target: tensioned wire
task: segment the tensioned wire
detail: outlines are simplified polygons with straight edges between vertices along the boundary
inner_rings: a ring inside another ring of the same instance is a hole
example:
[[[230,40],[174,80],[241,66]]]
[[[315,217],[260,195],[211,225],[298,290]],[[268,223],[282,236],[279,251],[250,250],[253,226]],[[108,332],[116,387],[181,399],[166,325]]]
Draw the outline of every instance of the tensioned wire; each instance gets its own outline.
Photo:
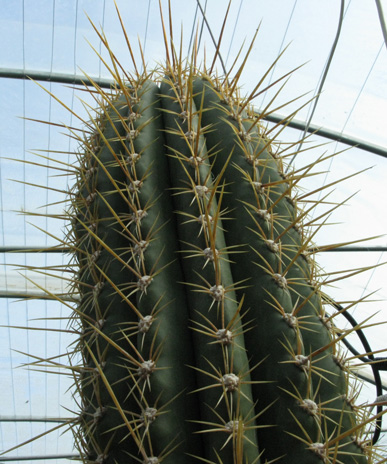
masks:
[[[379,21],[380,23],[383,36],[386,47],[387,49],[387,30],[384,16],[381,0],[375,0],[379,18]]]
[[[366,86],[368,80],[375,66],[384,47],[384,41],[383,41],[370,68],[362,85],[349,112],[347,117],[341,130],[341,133],[344,133],[346,127],[358,102]]]
[[[9,357],[10,367],[10,371],[12,394],[12,406],[15,416],[16,414],[16,404],[14,392],[15,390],[14,369],[13,358],[11,353]],[[9,299],[6,297],[5,301],[6,321],[8,338],[8,345],[11,346],[11,331],[10,327],[11,323],[10,320]],[[1,233],[3,246],[5,243],[5,232],[3,211],[4,211],[3,195],[0,195],[1,217]],[[4,272],[4,277],[5,287],[8,291],[8,281],[7,274],[8,273]],[[4,440],[2,423],[0,420],[0,436],[3,443],[3,439]],[[3,263],[2,267],[6,268],[6,255],[3,253],[2,258]],[[0,191],[3,192],[2,176],[0,172]],[[15,433],[16,441],[18,436],[17,432],[17,428],[15,424]],[[1,144],[1,138],[0,141]]]
[[[200,8],[202,14],[201,19],[200,33],[199,34],[197,47],[198,51],[200,48],[203,31],[205,22],[204,20],[207,7],[207,0],[206,0],[204,8],[204,12],[200,4],[200,0],[197,0],[196,5],[195,13],[193,22],[192,23],[192,28],[190,40],[188,50],[187,56],[190,56],[191,50],[192,44],[193,46],[193,41],[195,34],[196,24],[196,20],[199,8]]]
[[[232,35],[228,51],[226,58],[225,64],[227,67],[227,64],[232,46],[234,39],[235,34],[238,22],[239,22],[239,18],[243,2],[243,0],[241,0],[239,5],[238,12],[236,17]]]
[[[209,24],[206,16],[205,9],[203,11],[203,9],[201,5],[200,0],[197,0],[197,4],[201,12],[203,21],[202,23],[202,27],[201,34],[203,29],[204,24],[206,25],[212,41],[215,47],[216,50],[217,48],[216,41],[212,32],[212,30]],[[226,68],[221,54],[219,50],[217,57],[218,56],[219,60],[221,63],[222,68],[225,75],[227,74]],[[198,51],[200,47],[201,33],[199,38]],[[206,1],[206,6],[207,4],[207,0]]]
[[[22,0],[22,43],[23,47],[22,54],[23,72],[25,69],[26,60],[25,51],[25,0]],[[23,140],[22,144],[23,150],[23,160],[26,160],[25,156],[26,150],[25,140],[26,138],[26,122],[23,118]],[[22,100],[23,104],[23,115],[25,114],[26,106],[26,83],[27,82],[23,81],[23,96]],[[32,398],[31,381],[31,374],[29,369],[27,372],[27,377],[29,396],[30,400]],[[28,320],[28,306],[26,300],[24,303],[25,311],[26,327],[30,326],[29,325]],[[30,353],[31,352],[30,345],[30,335],[28,329],[26,336],[27,342],[27,352]],[[24,235],[24,246],[26,246],[26,239],[27,233],[26,221],[23,221]],[[27,181],[26,180],[26,164],[22,163],[23,182]],[[24,205],[26,202],[26,187],[24,183],[22,184],[24,200]],[[28,402],[30,415],[32,415],[32,402],[30,401]],[[32,435],[32,424],[30,424],[30,432]],[[24,264],[26,264],[26,254],[24,257]],[[25,283],[25,290],[27,289],[27,285]],[[16,424],[15,425],[15,429],[17,429]]]
[[[78,12],[79,0],[76,0],[75,10],[74,29],[73,63],[74,75],[76,75],[77,69],[77,48],[78,26]],[[58,343],[58,348],[60,349],[62,342],[62,330],[65,323],[63,319],[63,305],[60,304],[59,314],[60,320]],[[74,106],[75,94],[75,90],[73,87],[72,92],[70,110],[70,120],[69,125],[72,126],[73,115],[72,112]],[[58,400],[61,394],[62,377],[64,376],[58,375],[57,392]],[[57,437],[56,444],[56,452],[59,456],[59,436],[62,430],[57,430],[56,433]],[[70,164],[71,139],[69,137],[68,144],[68,148],[67,163]],[[105,19],[105,0],[104,0],[103,4],[102,23],[102,27],[104,27]],[[53,32],[51,66],[51,72],[53,66],[54,32]],[[65,255],[61,254],[61,262],[63,266],[65,264],[64,259]],[[101,56],[102,45],[100,41],[99,46],[99,51]],[[99,73],[101,76],[101,61],[99,61]],[[60,410],[58,410],[58,414],[60,417]],[[51,112],[49,120],[51,121]],[[55,26],[53,22],[53,30]],[[47,299],[45,303],[47,304]],[[46,258],[47,254],[45,254]],[[45,438],[47,438],[46,434]]]
[[[295,0],[293,6],[291,13],[290,13],[288,22],[278,51],[276,56],[279,56],[283,50],[283,48],[288,30],[290,26],[297,3],[298,0]],[[269,77],[268,81],[268,85],[270,85],[272,81],[275,70],[277,66],[277,63],[275,63]],[[264,108],[264,102],[266,98],[268,91],[266,91],[263,96],[260,106],[262,108]]]
[[[151,0],[148,0],[148,6],[146,22],[145,33],[145,35],[143,49],[144,56],[145,56],[146,50],[147,38],[148,32],[149,18],[150,14],[150,10]]]
[[[191,33],[188,50],[188,56],[190,56],[191,46],[192,46],[195,30],[196,21],[198,10],[198,5],[196,5],[195,12],[192,24],[192,28]]]
[[[52,10],[52,20],[51,43],[51,49],[50,72],[53,72],[54,49],[55,31],[55,20],[56,0],[54,0]],[[44,415],[47,416],[48,410],[47,411],[48,393],[48,376],[47,372],[44,376],[45,399],[44,406]],[[46,177],[47,181],[47,188],[45,191],[45,205],[49,204],[49,193],[48,189],[49,185],[49,160],[47,159]],[[44,310],[45,314],[44,323],[45,328],[47,329],[47,324],[48,310],[47,299],[44,302]],[[46,330],[44,332],[44,338],[45,358],[47,359],[48,338]],[[50,150],[51,144],[51,127],[49,123],[48,128],[47,150]],[[49,98],[48,119],[51,123],[52,109],[52,99]],[[48,211],[48,207],[46,206],[45,211],[46,215],[45,220],[45,230],[48,230],[48,219],[47,215]],[[47,258],[47,253],[44,256],[45,267],[47,268],[48,261]],[[44,438],[45,450],[47,445],[47,437],[45,434]],[[45,233],[45,245],[47,248],[48,237]],[[47,287],[47,276],[44,276],[45,282],[45,287]],[[52,83],[50,83],[49,88],[50,94],[52,91]],[[58,376],[58,387],[61,381],[61,376]],[[56,450],[58,453],[58,438]]]
[[[300,152],[306,135],[313,118],[316,109],[319,101],[320,96],[324,86],[328,73],[331,64],[340,36],[343,22],[345,14],[347,10],[344,11],[345,7],[345,0],[341,0],[340,10],[338,24],[336,33],[330,53],[328,57],[327,62],[324,68],[320,83],[313,103],[312,109],[306,123],[304,131],[302,135],[301,140],[295,153],[291,159],[287,167],[286,172],[290,167],[293,163],[296,157],[298,152]],[[347,8],[348,10],[349,4]]]

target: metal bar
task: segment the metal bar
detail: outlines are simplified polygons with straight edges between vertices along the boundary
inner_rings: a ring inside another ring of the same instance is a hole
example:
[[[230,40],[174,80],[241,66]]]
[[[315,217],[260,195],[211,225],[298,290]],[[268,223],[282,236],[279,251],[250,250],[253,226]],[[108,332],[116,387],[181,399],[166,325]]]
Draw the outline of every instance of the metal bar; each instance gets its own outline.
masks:
[[[304,121],[294,119],[287,121],[286,116],[279,114],[272,114],[268,115],[262,115],[262,118],[270,122],[285,124],[291,128],[315,134],[322,137],[367,151],[376,154],[380,156],[387,157],[387,149],[383,147],[358,138],[325,128],[320,127],[314,124],[307,125]],[[0,78],[26,79],[30,78],[34,80],[43,81],[74,84],[77,85],[92,85],[91,81],[84,76],[71,74],[47,72],[43,71],[16,69],[6,68],[0,68]],[[114,87],[115,81],[111,79],[96,77],[90,78],[102,88],[110,88]]]
[[[19,416],[0,416],[0,422],[28,422],[59,423],[63,423],[68,422],[73,419],[73,418],[69,418],[41,417]],[[74,416],[74,419],[78,417]]]
[[[375,386],[376,386],[376,382],[372,374],[366,375],[357,371],[355,373],[356,376],[365,381]],[[386,390],[387,392],[387,385],[383,383],[381,385],[383,390]]]
[[[315,124],[310,124],[307,129],[307,132],[341,143],[361,149],[387,158],[387,149],[379,145],[376,145],[364,140],[358,138],[325,128],[323,128]],[[262,115],[262,118],[270,122],[283,124],[287,124],[288,127],[302,131],[304,131],[306,127],[306,123],[304,121],[293,119],[289,121],[286,121],[286,116],[278,114],[271,114],[269,115]]]
[[[61,301],[68,302],[75,302],[81,299],[80,298],[75,295],[71,296],[67,294],[55,294],[53,297],[43,292],[18,292],[14,291],[0,290],[0,298],[16,299],[23,300],[27,299],[30,300],[34,299],[39,300]]]
[[[0,249],[0,253],[16,253],[20,252],[25,253],[65,253],[71,251],[71,247],[50,247],[50,248],[31,246],[2,246]]]
[[[92,85],[92,83],[86,76],[82,75],[71,74],[37,70],[27,70],[11,68],[0,68],[0,77],[16,79],[30,79],[38,81],[43,81],[77,85],[83,86],[88,85]],[[92,80],[102,88],[110,88],[114,87],[115,83],[113,79],[97,77],[91,77]]]
[[[24,456],[0,457],[0,464],[4,462],[17,461],[39,460],[44,460],[65,459],[80,459],[81,457],[80,455],[74,454],[59,454],[57,455],[51,455],[29,456]]]
[[[378,371],[377,365],[372,362],[376,360],[367,338],[363,331],[353,316],[345,310],[343,306],[337,302],[323,296],[324,299],[338,311],[342,312],[342,314],[348,321],[356,331],[356,334],[359,338],[368,356],[367,357],[370,361],[369,367],[371,368],[373,377],[375,382],[376,392],[377,397],[383,395],[383,387],[384,387],[379,370]],[[382,416],[379,416],[376,420],[372,442],[373,445],[379,440],[381,427],[382,427]],[[382,413],[382,404],[377,404],[377,414]],[[348,345],[349,349],[357,356],[357,351],[352,349],[352,345]],[[359,373],[359,375],[365,375],[364,371],[363,373]]]
[[[387,247],[385,246],[376,246],[372,247],[360,246],[342,246],[344,247],[340,247],[332,249],[322,249],[320,252],[319,247],[317,247],[309,248],[308,251],[316,253],[321,252],[385,252],[387,251]]]
[[[376,4],[379,18],[380,23],[383,37],[385,45],[386,45],[387,48],[387,30],[385,21],[384,16],[382,5],[380,0],[376,0]]]

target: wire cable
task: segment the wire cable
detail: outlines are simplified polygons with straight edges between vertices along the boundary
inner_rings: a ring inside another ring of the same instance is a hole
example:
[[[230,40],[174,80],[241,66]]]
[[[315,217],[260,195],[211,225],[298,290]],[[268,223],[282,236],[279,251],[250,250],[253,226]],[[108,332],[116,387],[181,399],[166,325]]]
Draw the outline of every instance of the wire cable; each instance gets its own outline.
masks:
[[[197,0],[197,3],[201,11],[203,18],[204,21],[206,25],[211,38],[213,43],[215,47],[216,50],[217,48],[217,43],[215,39],[209,24],[207,20],[205,12],[202,7],[200,3],[200,0]],[[227,73],[225,65],[220,52],[219,50],[217,54],[218,55],[224,74],[227,75]],[[207,6],[207,2],[206,0],[206,4]]]
[[[384,43],[383,42],[372,64],[362,85],[355,100],[343,126],[341,132],[343,133],[348,123],[357,104],[371,74],[378,60],[380,55],[383,48]]]
[[[387,48],[387,30],[385,21],[382,7],[381,0],[376,0],[376,4],[380,23],[383,36],[385,45],[386,45]]]
[[[298,0],[295,0],[292,10],[289,17],[288,21],[279,49],[276,56],[280,56],[280,55],[282,51],[286,36],[292,20],[293,16]],[[268,85],[267,88],[271,84],[274,73],[277,66],[277,62],[273,68],[270,74]],[[266,98],[268,91],[266,91],[263,96],[262,101],[260,106],[264,108],[264,102]]]
[[[25,48],[26,42],[25,23],[25,0],[22,0],[22,39],[23,49],[22,53],[23,65],[23,71],[26,67],[26,59]],[[26,121],[23,117],[23,138],[22,144],[23,160],[26,161],[26,147],[25,143],[26,137]],[[23,95],[22,99],[23,111],[23,116],[26,116],[26,81],[23,81]],[[32,398],[31,381],[31,374],[29,370],[27,372],[28,390],[29,398]],[[25,326],[29,328],[28,307],[27,301],[24,302],[25,312]],[[23,234],[24,246],[26,245],[27,229],[26,219],[23,222]],[[30,346],[30,335],[28,330],[26,335],[27,353],[31,353]],[[23,181],[26,182],[26,163],[22,163],[23,165],[22,171]],[[26,204],[26,186],[23,182],[23,193],[24,204]],[[28,404],[30,415],[32,415],[32,405],[30,400]],[[30,424],[30,432],[32,436],[32,424]],[[26,256],[24,259],[24,263],[26,266]],[[28,288],[26,284],[25,289]]]
[[[199,2],[197,2],[199,7],[200,7],[202,14],[202,20],[200,32],[198,40],[198,44],[197,47],[198,51],[199,51],[201,43],[202,36],[204,28],[205,18],[205,14],[207,7],[207,0],[206,1],[204,9],[204,13]]]
[[[345,0],[341,0],[341,5],[340,9],[338,25],[335,38],[326,64],[324,70],[317,93],[316,97],[313,104],[312,110],[307,121],[304,132],[297,150],[291,159],[287,167],[287,171],[294,161],[297,154],[301,149],[303,144],[303,141],[307,133],[316,109],[318,102],[326,80],[328,73],[341,33],[344,16]]]
[[[191,49],[195,32],[195,27],[197,15],[198,9],[198,5],[196,5],[194,17],[192,22],[192,26],[190,39],[188,49],[188,56],[192,55],[191,54]]]
[[[55,22],[56,0],[54,0],[52,8],[52,20],[51,43],[51,48],[50,71],[51,73],[53,71],[54,61],[55,27]],[[48,416],[48,376],[46,372],[44,379],[44,388],[45,392],[44,411],[44,415]],[[48,123],[47,134],[47,150],[50,150],[51,142],[51,125]],[[45,301],[41,303],[44,305],[44,314],[45,312],[44,320],[45,328],[47,328],[48,308],[47,301]],[[47,332],[45,332],[44,341],[45,359],[48,359],[48,341]],[[52,99],[50,98],[48,102],[48,121],[51,122],[52,112]],[[47,179],[47,188],[49,181],[49,158],[46,161],[46,174],[45,179]],[[48,230],[48,215],[47,217],[48,210],[47,206],[45,206],[45,211],[46,215],[45,220],[45,230]],[[48,188],[45,189],[45,205],[49,203],[49,195]],[[46,253],[44,256],[44,265],[47,269],[48,261],[48,257]],[[45,245],[47,248],[48,242],[48,235],[45,233]],[[47,449],[47,435],[44,438],[45,449]],[[49,91],[52,92],[52,84],[50,81],[49,86]],[[47,285],[47,276],[44,276],[45,286]],[[58,439],[57,439],[56,449],[58,452]],[[60,382],[60,375],[58,379],[58,385]],[[57,438],[59,438],[58,433]]]
[[[102,30],[104,30],[105,23],[106,7],[106,0],[103,0],[102,17]],[[99,71],[98,72],[98,76],[101,77],[102,69],[102,60],[98,60],[98,67]],[[102,41],[99,41],[99,55],[102,56]]]
[[[227,64],[232,46],[233,43],[236,30],[239,19],[240,14],[243,2],[243,0],[241,0],[240,3],[234,26],[232,35],[230,43],[229,48],[226,59],[225,65],[227,66]]]
[[[143,52],[143,53],[145,57],[146,50],[147,38],[148,32],[149,18],[150,14],[150,10],[151,0],[149,0],[148,3],[148,7],[146,20],[145,35],[144,41]]]
[[[384,369],[382,369],[374,362],[382,359],[387,361],[387,358],[375,358],[369,343],[362,329],[357,328],[356,333],[360,340],[368,356],[361,356],[360,360],[369,364],[372,370],[375,382],[377,397],[383,395],[382,383],[379,370],[386,370],[383,364]],[[354,328],[358,327],[359,325],[353,316],[346,311],[343,306],[327,297],[326,301],[342,314],[352,326]],[[372,442],[374,445],[379,439],[382,426],[382,415],[376,419],[376,423]],[[360,353],[344,338],[343,341],[347,347],[355,356],[359,356]],[[381,413],[382,409],[382,405],[377,405],[377,414]]]

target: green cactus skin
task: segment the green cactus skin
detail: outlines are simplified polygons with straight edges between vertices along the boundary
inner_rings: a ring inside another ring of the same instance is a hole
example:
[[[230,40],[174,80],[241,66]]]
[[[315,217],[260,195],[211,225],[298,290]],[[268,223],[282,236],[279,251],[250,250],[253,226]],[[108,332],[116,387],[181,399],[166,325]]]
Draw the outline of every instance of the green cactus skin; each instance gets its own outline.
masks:
[[[186,390],[195,389],[195,374],[186,364],[194,364],[185,290],[178,282],[181,278],[180,264],[175,258],[177,236],[172,218],[172,207],[168,192],[168,176],[161,176],[156,173],[167,171],[167,158],[158,154],[164,151],[163,139],[155,143],[154,136],[163,130],[156,106],[158,87],[147,81],[141,93],[141,100],[133,105],[134,95],[122,95],[106,112],[107,125],[97,138],[104,141],[103,148],[86,154],[87,164],[85,185],[81,193],[85,201],[78,199],[75,208],[80,202],[82,219],[76,214],[77,222],[83,226],[89,238],[87,246],[81,246],[88,254],[87,259],[80,255],[80,280],[85,296],[79,310],[96,321],[101,321],[98,333],[86,331],[81,342],[89,365],[92,351],[102,371],[99,375],[92,372],[84,382],[83,393],[86,409],[85,429],[89,440],[91,428],[89,417],[93,419],[96,430],[89,445],[92,450],[89,459],[102,459],[108,448],[109,462],[131,456],[136,457],[144,439],[144,432],[152,425],[152,437],[159,443],[165,443],[161,450],[171,444],[171,437],[176,437],[177,445],[181,440],[189,446],[181,452],[182,446],[173,455],[174,462],[185,462],[184,452],[200,450],[200,443],[192,433],[194,429],[189,412],[198,409],[197,401],[194,395],[186,395]],[[122,410],[118,412],[111,398],[98,398],[102,391],[108,393],[101,378],[103,374]],[[167,415],[163,409],[173,400],[174,413]],[[90,303],[89,293],[83,289],[90,285],[94,300]],[[92,264],[90,259],[98,250],[101,254]],[[140,211],[138,196],[145,200]],[[87,199],[95,195],[96,205]],[[126,425],[119,413],[127,415]],[[80,245],[85,242],[85,237],[78,237]],[[100,282],[104,283],[101,290],[95,291]],[[135,114],[141,114],[141,119],[135,120]],[[168,338],[173,338],[174,343],[167,343]],[[102,410],[101,418],[97,413]]]
[[[248,263],[240,254],[231,268],[236,279],[250,279],[252,289],[244,292],[246,304],[257,323],[253,330],[246,334],[246,345],[250,353],[255,353],[258,358],[262,356],[262,344],[270,354],[259,369],[253,371],[253,379],[258,381],[269,378],[276,379],[276,386],[257,382],[253,387],[255,397],[263,398],[264,405],[276,400],[283,403],[278,408],[278,425],[285,433],[281,443],[268,428],[258,429],[259,443],[272,443],[266,449],[268,458],[275,458],[282,445],[285,454],[289,448],[296,454],[293,437],[287,435],[294,426],[295,416],[305,432],[305,438],[317,443],[320,425],[306,405],[318,397],[320,404],[328,405],[329,412],[321,408],[327,421],[328,436],[348,430],[355,426],[356,419],[347,399],[347,386],[344,371],[335,353],[335,345],[331,346],[331,335],[323,321],[324,313],[318,293],[311,282],[313,270],[307,262],[303,253],[306,249],[305,242],[298,224],[303,211],[297,211],[289,200],[292,194],[291,179],[284,178],[280,163],[276,160],[260,134],[257,126],[253,127],[251,122],[235,122],[233,115],[238,109],[232,102],[232,96],[218,92],[203,79],[196,79],[194,87],[195,101],[203,100],[205,107],[213,109],[203,113],[203,125],[210,125],[217,116],[216,128],[207,135],[207,148],[217,147],[217,157],[213,167],[214,176],[223,168],[223,162],[232,149],[235,166],[229,166],[224,174],[230,181],[229,194],[225,199],[226,207],[235,212],[235,221],[230,221],[226,237],[227,243],[233,245],[241,242],[249,244],[248,253],[253,257]],[[351,462],[356,455],[357,462],[366,462],[366,457],[359,455],[359,448],[350,436],[337,443],[337,454],[343,462]],[[273,406],[261,420],[273,421]],[[290,363],[285,367],[273,374],[273,365]],[[312,457],[302,458],[302,452],[297,462],[312,462]],[[261,191],[257,194],[254,182],[261,184]],[[273,244],[267,240],[273,240],[279,250],[273,250]],[[250,134],[251,141],[247,141],[244,132]],[[300,416],[300,399],[304,400]],[[258,351],[256,340],[262,340]],[[282,311],[273,311],[272,304]],[[303,415],[309,415],[310,425]],[[342,452],[347,453],[348,457],[340,456]],[[274,332],[266,330],[269,325]],[[239,224],[245,225],[242,231]],[[304,325],[297,320],[306,321]],[[320,350],[321,354],[313,355]]]
[[[78,442],[84,460],[105,463],[138,462],[150,464],[203,462],[236,464],[293,463],[368,463],[370,452],[361,439],[362,428],[351,400],[347,366],[341,361],[334,326],[327,319],[314,265],[307,255],[310,240],[302,226],[304,213],[294,201],[296,176],[284,174],[283,160],[273,154],[271,141],[264,136],[258,119],[226,84],[189,68],[176,67],[163,75],[143,76],[117,92],[116,98],[106,98],[94,121],[95,132],[84,144],[71,212],[73,249],[80,269],[74,286],[81,296],[76,313],[84,328],[78,347],[85,360],[76,384],[83,402]]]

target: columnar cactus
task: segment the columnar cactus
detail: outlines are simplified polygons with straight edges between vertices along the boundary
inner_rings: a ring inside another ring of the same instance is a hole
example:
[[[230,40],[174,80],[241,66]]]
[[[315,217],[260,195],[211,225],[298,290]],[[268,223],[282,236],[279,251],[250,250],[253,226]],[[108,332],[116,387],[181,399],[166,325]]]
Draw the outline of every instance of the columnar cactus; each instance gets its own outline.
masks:
[[[311,208],[298,199],[297,183],[312,170],[312,164],[295,173],[286,169],[284,160],[247,98],[241,98],[237,88],[238,78],[222,77],[178,58],[172,50],[165,67],[122,80],[117,77],[116,91],[109,93],[94,85],[102,100],[96,114],[91,118],[78,156],[77,179],[70,196],[68,244],[74,255],[74,293],[80,296],[73,320],[82,327],[78,348],[84,364],[71,367],[81,402],[76,439],[83,461],[110,464],[132,463],[156,464],[160,463],[287,464],[366,464],[378,460],[366,432],[369,420],[355,404],[352,375],[339,346],[340,337],[329,312],[311,249],[313,236],[306,223]]]
[[[84,327],[79,346],[85,363],[77,382],[82,401],[81,428],[85,461],[103,462],[184,463],[201,461],[209,463],[368,463],[372,452],[363,436],[365,424],[354,403],[349,370],[339,347],[339,339],[319,286],[317,268],[308,253],[312,237],[303,225],[307,212],[298,205],[296,186],[301,174],[285,173],[283,159],[277,154],[248,101],[240,98],[233,84],[180,63],[161,72],[140,76],[120,88],[113,98],[104,97],[94,124],[95,129],[79,156],[80,167],[70,214],[73,218],[72,241],[79,268],[76,287],[82,298],[75,312]]]

